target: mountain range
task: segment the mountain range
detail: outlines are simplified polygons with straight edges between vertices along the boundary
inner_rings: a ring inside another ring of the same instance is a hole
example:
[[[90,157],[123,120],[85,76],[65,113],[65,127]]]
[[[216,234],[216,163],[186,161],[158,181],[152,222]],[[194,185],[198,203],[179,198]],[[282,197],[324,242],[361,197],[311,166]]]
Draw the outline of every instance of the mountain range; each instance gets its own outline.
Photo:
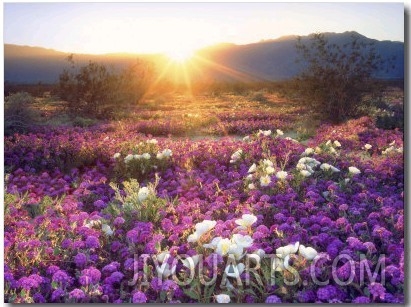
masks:
[[[191,77],[192,81],[203,80],[209,80],[274,81],[290,79],[300,73],[304,66],[303,62],[296,62],[298,57],[296,48],[297,36],[290,35],[271,40],[267,40],[245,45],[238,45],[226,43],[208,47],[198,50],[195,55],[196,59],[195,72]],[[44,83],[56,83],[60,73],[69,66],[67,59],[70,54],[46,48],[4,44],[4,81],[17,84]],[[384,59],[392,59],[390,65],[376,73],[376,77],[386,79],[404,79],[404,43],[395,41],[380,41],[368,38],[356,32],[345,32],[343,33],[323,33],[330,43],[334,43],[341,46],[349,41],[353,36],[357,36],[360,42],[373,43],[378,54]],[[90,61],[99,62],[115,69],[122,69],[138,60],[148,60],[164,66],[168,60],[164,55],[156,54],[106,54],[102,55],[80,54],[74,54],[74,58],[78,64],[84,64]],[[307,42],[311,36],[305,36],[301,38],[303,42]]]

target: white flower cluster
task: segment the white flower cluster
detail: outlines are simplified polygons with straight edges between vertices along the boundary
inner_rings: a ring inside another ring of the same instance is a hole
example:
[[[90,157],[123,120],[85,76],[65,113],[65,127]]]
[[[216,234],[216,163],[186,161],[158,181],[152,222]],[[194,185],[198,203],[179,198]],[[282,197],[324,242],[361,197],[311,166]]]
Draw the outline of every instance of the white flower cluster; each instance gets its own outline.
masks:
[[[296,166],[296,169],[300,171],[300,175],[301,173],[304,177],[308,177],[311,176],[314,172],[314,168],[321,164],[322,163],[313,158],[307,157],[302,157],[298,162]]]
[[[149,144],[154,144],[154,145],[158,144],[158,141],[155,139],[149,139],[151,140],[147,140],[146,143]]]
[[[333,142],[330,140],[329,140],[323,145],[317,146],[314,150],[314,152],[318,154],[324,151],[327,152],[338,155],[338,153],[336,149],[338,149],[342,147],[341,143],[337,140],[334,140]],[[307,148],[308,151],[311,152],[311,150]]]
[[[112,236],[114,233],[114,232],[109,225],[105,224],[104,224],[99,220],[92,220],[90,221],[84,225],[84,226],[88,228],[99,227],[101,226],[101,230],[108,236]]]
[[[249,234],[244,235],[239,233],[233,233],[230,238],[224,238],[219,236],[213,238],[206,244],[199,242],[201,248],[211,249],[217,254],[223,257],[233,257],[234,262],[228,263],[223,272],[229,277],[238,278],[245,270],[244,260],[252,255],[252,259],[257,261],[265,256],[265,250],[259,249],[247,253],[253,245],[253,239]],[[289,266],[290,255],[298,255],[300,260],[304,259],[310,261],[315,259],[318,254],[314,248],[305,246],[297,242],[276,249],[276,254],[274,259],[277,271],[286,270]],[[215,227],[216,221],[206,220],[195,225],[196,230],[195,233],[189,236],[189,242],[196,242],[206,233]],[[238,226],[235,230],[248,230],[248,233],[251,233],[250,227],[257,221],[257,217],[251,214],[243,214],[241,219],[234,220]],[[183,260],[183,264],[188,268],[194,268],[199,261],[199,255]],[[229,302],[229,297],[219,295],[218,299],[225,302]],[[160,254],[157,258],[162,262],[165,254]]]
[[[254,162],[250,167],[246,179],[250,181],[255,177],[259,176],[260,186],[264,187],[268,186],[271,182],[271,175],[275,175],[280,180],[285,180],[288,175],[288,173],[284,171],[279,171],[276,173],[273,162],[268,159],[264,159],[259,161],[258,167]],[[252,182],[248,184],[248,189],[255,189],[255,185]]]
[[[172,155],[172,151],[169,149],[165,149],[161,152],[158,152],[156,156],[156,157],[158,160],[167,159],[171,157]]]
[[[393,145],[395,145],[395,140],[389,144],[389,147],[388,147],[384,150],[382,152],[383,155],[387,155],[391,153],[397,152],[399,153],[403,153],[403,147],[399,147],[397,148]]]
[[[124,163],[128,164],[134,160],[150,160],[151,158],[151,154],[147,152],[146,153],[138,154],[128,154],[124,159]],[[156,157],[158,160],[167,159],[171,157],[173,152],[169,149],[165,149],[162,151],[157,153]],[[159,143],[156,139],[150,139],[146,141],[147,144],[156,145]],[[113,155],[113,159],[117,160],[121,157],[121,153],[118,152]],[[145,143],[141,142],[137,145],[139,146],[143,146],[144,144]]]
[[[143,154],[128,154],[124,159],[124,161],[126,164],[129,163],[134,160],[141,160],[143,159],[148,160],[152,157],[151,156],[149,153],[145,153]]]
[[[324,171],[330,171],[334,173],[335,172],[339,172],[341,171],[337,168],[327,163],[322,163],[320,166],[320,168]]]
[[[257,136],[261,136],[261,135],[265,136],[269,136],[273,133],[272,132],[271,130],[265,130],[265,131],[260,129],[257,134]]]
[[[265,136],[269,136],[272,135],[272,131],[270,130],[261,130],[261,129],[257,132],[257,136],[261,136],[261,135]],[[284,132],[281,130],[280,129],[276,129],[276,136],[280,136],[284,135]]]
[[[146,200],[150,194],[150,189],[147,187],[140,187],[137,196],[139,201],[142,202]]]
[[[241,149],[239,149],[231,155],[230,163],[234,163],[238,161],[241,157],[243,153],[243,150]]]
[[[303,257],[307,260],[313,260],[318,255],[317,251],[313,248],[311,247],[306,247],[298,242],[294,243],[296,244],[290,244],[286,246],[276,249],[276,256],[279,258],[284,260],[284,263],[288,263],[288,258],[289,260],[290,255],[295,254],[297,253]]]

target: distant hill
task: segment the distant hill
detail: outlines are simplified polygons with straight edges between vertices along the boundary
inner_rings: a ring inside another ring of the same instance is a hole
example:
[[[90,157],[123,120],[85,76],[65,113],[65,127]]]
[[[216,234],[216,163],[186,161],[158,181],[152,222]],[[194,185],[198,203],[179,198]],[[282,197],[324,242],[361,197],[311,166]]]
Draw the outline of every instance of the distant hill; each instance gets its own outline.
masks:
[[[295,47],[297,36],[289,35],[277,39],[267,40],[245,45],[238,45],[225,43],[203,48],[197,52],[197,58],[202,59],[198,61],[196,73],[192,77],[193,81],[200,80],[281,80],[292,78],[300,72],[303,64],[296,64],[297,55]],[[15,83],[53,83],[58,81],[58,77],[61,72],[68,64],[66,59],[71,54],[38,47],[33,47],[4,44],[4,74],[6,82]],[[349,41],[352,35],[358,36],[361,41],[374,43],[377,51],[384,59],[395,57],[394,66],[378,72],[376,77],[388,79],[404,79],[404,43],[400,42],[372,40],[355,32],[345,32],[343,33],[325,33],[330,43],[341,45]],[[74,58],[80,63],[86,63],[91,60],[106,64],[116,69],[120,69],[132,63],[138,59],[150,60],[163,65],[166,59],[160,55],[117,54],[95,55],[75,54]],[[306,36],[302,39],[307,41],[310,36]]]

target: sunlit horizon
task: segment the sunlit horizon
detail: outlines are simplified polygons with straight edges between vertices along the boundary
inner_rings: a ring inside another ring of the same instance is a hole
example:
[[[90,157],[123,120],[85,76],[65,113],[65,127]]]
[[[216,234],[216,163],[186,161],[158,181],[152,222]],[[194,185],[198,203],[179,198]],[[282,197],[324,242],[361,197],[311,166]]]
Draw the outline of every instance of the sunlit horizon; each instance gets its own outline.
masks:
[[[289,35],[306,35],[317,32],[330,32],[341,33],[347,31],[354,31],[373,39],[381,40],[404,41],[404,5],[400,3],[277,3],[269,3],[4,3],[4,43],[42,47],[70,53],[95,54],[120,53],[153,54],[166,54],[175,59],[182,58],[198,49],[222,43],[241,45],[274,39]]]

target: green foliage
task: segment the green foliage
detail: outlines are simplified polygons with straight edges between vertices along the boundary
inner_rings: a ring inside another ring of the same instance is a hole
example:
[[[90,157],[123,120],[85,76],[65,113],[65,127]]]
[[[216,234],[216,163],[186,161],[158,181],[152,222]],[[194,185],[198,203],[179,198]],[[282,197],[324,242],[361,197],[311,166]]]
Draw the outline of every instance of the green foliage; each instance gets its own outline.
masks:
[[[385,102],[381,102],[376,106],[374,116],[376,120],[376,127],[388,130],[397,128],[403,131],[404,127],[404,107],[401,105],[391,105]]]
[[[70,112],[76,115],[88,114],[97,118],[112,118],[116,110],[121,106],[134,104],[142,98],[151,80],[153,74],[152,67],[147,63],[140,61],[119,73],[109,70],[105,65],[89,61],[87,65],[77,68],[72,55],[67,58],[71,65],[71,69],[66,69],[59,75],[59,94],[62,99],[68,102],[68,107]]]
[[[124,217],[127,223],[131,225],[134,221],[140,221],[151,222],[156,225],[162,219],[162,215],[161,211],[164,210],[168,202],[166,199],[161,198],[156,195],[156,188],[160,179],[157,175],[154,183],[149,183],[145,189],[141,187],[137,180],[133,179],[123,182],[123,192],[118,186],[113,183],[110,183],[111,188],[115,191],[115,200],[106,208],[106,212],[117,216],[123,214]]]
[[[361,105],[363,96],[372,89],[373,82],[372,77],[373,72],[383,64],[372,44],[362,41],[360,36],[351,36],[351,41],[341,46],[336,44],[330,44],[322,33],[318,33],[313,35],[308,43],[303,42],[300,36],[295,44],[301,60],[307,64],[305,69],[297,79],[301,91],[304,96],[304,100],[309,104],[312,109],[320,114],[325,119],[339,122],[358,115],[358,110]]]
[[[52,208],[59,204],[63,201],[65,197],[64,196],[60,197],[62,198],[54,199],[49,196],[44,196],[40,202],[39,203],[31,204],[27,204],[26,209],[29,214],[32,218],[34,218],[45,213],[47,209]]]
[[[262,103],[267,103],[268,101],[266,96],[265,95],[264,91],[258,91],[256,92],[252,92],[249,97],[249,100],[252,101],[256,101]]]
[[[76,116],[73,120],[73,124],[74,126],[83,127],[89,127],[94,125],[98,122],[94,119],[81,117],[82,116]]]
[[[19,92],[5,97],[4,112],[4,122],[5,134],[8,135],[17,132],[25,132],[34,125],[36,113],[32,108],[32,106],[35,101],[33,97],[29,94],[25,92]]]

